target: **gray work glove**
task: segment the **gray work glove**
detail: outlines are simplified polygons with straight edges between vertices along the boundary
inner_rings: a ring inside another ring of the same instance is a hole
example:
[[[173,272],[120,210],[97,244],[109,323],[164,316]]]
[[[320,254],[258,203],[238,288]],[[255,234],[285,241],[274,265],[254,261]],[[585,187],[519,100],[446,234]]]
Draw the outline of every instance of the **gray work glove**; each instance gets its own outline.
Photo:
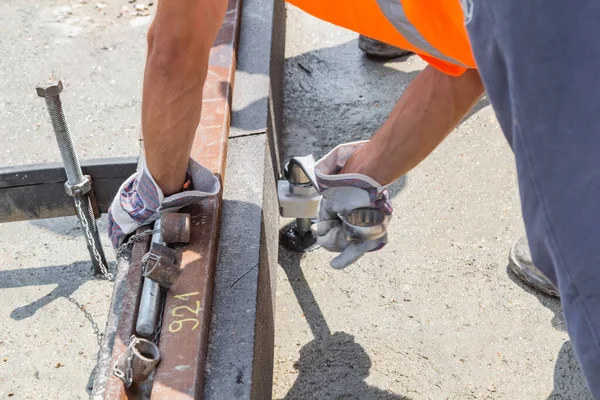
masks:
[[[345,268],[360,258],[364,253],[381,249],[387,242],[387,234],[375,240],[349,241],[343,228],[341,217],[346,215],[355,209],[365,207],[378,208],[389,219],[392,213],[392,206],[386,188],[370,177],[360,174],[338,174],[350,157],[367,142],[363,141],[344,144],[337,147],[315,164],[315,180],[322,197],[319,208],[317,222],[311,227],[317,238],[318,244],[332,252],[342,252],[330,262],[332,268],[339,269]]]
[[[108,216],[108,231],[113,247],[117,248],[121,245],[125,237],[140,227],[148,224],[158,219],[165,211],[175,211],[183,207],[200,202],[203,198],[215,195],[220,191],[220,183],[216,176],[210,171],[190,158],[188,166],[188,174],[190,178],[191,189],[165,197],[162,191],[150,173],[145,165],[122,184],[109,209]]]

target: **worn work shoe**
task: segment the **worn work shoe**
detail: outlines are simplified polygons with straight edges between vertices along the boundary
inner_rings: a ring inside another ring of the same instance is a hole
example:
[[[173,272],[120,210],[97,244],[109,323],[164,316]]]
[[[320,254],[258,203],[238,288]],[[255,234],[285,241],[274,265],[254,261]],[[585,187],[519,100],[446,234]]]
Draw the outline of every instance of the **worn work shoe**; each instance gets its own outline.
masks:
[[[559,297],[559,292],[555,285],[548,279],[544,275],[533,263],[526,237],[522,237],[514,244],[510,251],[509,258],[509,268],[523,281],[535,289],[550,296]]]
[[[371,38],[361,35],[359,36],[358,45],[359,49],[369,56],[385,59],[388,59],[406,56],[414,53],[413,52],[399,48]]]

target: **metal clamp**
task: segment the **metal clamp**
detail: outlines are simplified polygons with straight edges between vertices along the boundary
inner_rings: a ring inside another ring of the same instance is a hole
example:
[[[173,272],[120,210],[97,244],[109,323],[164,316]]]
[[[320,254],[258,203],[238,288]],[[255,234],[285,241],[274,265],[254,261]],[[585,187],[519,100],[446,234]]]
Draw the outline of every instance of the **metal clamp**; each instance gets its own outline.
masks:
[[[126,350],[117,361],[113,369],[113,374],[124,382],[126,387],[130,387],[134,383],[144,382],[160,361],[161,358],[160,351],[157,345],[148,340],[132,335]]]
[[[141,261],[143,269],[143,273],[144,277],[150,279],[165,288],[168,288],[174,284],[181,274],[181,270],[176,263],[176,251],[173,249],[157,243],[152,243],[150,251],[143,256]]]
[[[298,252],[309,252],[319,247],[316,242],[316,238],[311,230],[312,219],[316,216],[321,196],[319,194],[314,169],[315,161],[313,155],[301,157],[292,157],[284,168],[284,176],[286,180],[278,181],[278,195],[281,217],[293,217],[297,219],[283,229],[281,236],[281,242],[286,249]]]
[[[91,181],[88,177],[84,175],[82,181],[74,185],[70,185],[68,181],[64,183],[65,190],[67,194],[71,197],[78,197],[90,192],[91,188]]]

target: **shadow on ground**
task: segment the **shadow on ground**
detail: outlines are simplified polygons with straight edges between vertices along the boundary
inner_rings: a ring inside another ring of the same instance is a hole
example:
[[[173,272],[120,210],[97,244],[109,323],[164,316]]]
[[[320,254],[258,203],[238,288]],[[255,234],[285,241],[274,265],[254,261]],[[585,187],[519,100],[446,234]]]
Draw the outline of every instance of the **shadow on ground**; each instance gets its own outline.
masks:
[[[22,320],[31,317],[40,309],[61,297],[73,302],[71,295],[82,285],[86,282],[95,278],[89,261],[80,261],[69,265],[62,265],[37,268],[30,268],[0,271],[0,289],[30,286],[36,286],[58,284],[55,288],[45,296],[25,305],[21,305],[15,308],[11,313],[11,318],[15,320]],[[114,270],[114,263],[111,263],[110,270]]]
[[[549,395],[548,400],[576,399],[579,400],[592,400],[592,397],[587,388],[584,377],[571,345],[570,341],[566,341],[562,346],[557,357],[554,369],[554,387],[552,393]],[[555,314],[550,322],[554,328],[562,332],[566,332],[566,328],[560,300],[537,291],[530,286],[526,284],[507,266],[507,275],[515,284],[528,293],[536,297],[541,304],[552,311]]]
[[[408,398],[367,384],[365,380],[369,375],[372,364],[369,356],[361,345],[355,341],[353,336],[344,332],[331,332],[319,306],[301,269],[300,265],[301,253],[292,253],[280,247],[279,256],[279,263],[282,267],[287,277],[309,325],[315,339],[303,346],[300,350],[300,356],[294,367],[298,372],[297,380],[283,399],[288,400],[332,399],[391,400],[409,400]]]
[[[408,84],[419,74],[420,70],[402,71],[391,67],[391,63],[404,62],[408,58],[400,58],[388,61],[383,61],[366,57],[358,48],[356,39],[342,44],[308,52],[286,59],[284,101],[285,105],[282,153],[284,162],[291,157],[313,154],[317,160],[340,143],[370,139],[376,131],[385,121]],[[463,120],[461,124],[490,104],[485,96],[473,108]]]
[[[70,217],[64,217],[33,220],[28,221],[29,224],[38,228],[41,228],[65,237],[74,238],[83,237],[84,234],[76,216],[72,216]]]

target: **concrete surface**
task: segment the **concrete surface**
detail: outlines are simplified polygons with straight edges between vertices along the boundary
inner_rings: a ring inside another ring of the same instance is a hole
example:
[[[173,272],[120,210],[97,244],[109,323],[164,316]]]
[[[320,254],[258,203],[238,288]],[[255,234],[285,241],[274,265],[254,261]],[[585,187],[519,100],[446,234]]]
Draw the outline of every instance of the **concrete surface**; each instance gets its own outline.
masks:
[[[217,400],[226,399],[263,399],[270,395],[272,384],[273,354],[273,330],[275,285],[275,274],[277,267],[277,217],[278,209],[266,134],[232,138],[229,145],[227,170],[225,175],[223,213],[220,238],[219,256],[216,268],[210,338],[204,382],[204,398]],[[253,183],[252,190],[245,187],[246,183]]]
[[[38,98],[35,92],[36,83],[50,77],[61,78],[65,86],[63,101],[72,132],[76,135],[76,145],[80,158],[97,158],[111,156],[135,155],[140,119],[141,83],[146,50],[145,37],[151,16],[137,16],[133,4],[125,0],[110,2],[81,0],[77,1],[61,0],[8,0],[0,3],[0,37],[4,38],[0,45],[3,55],[0,59],[0,114],[2,118],[2,146],[0,150],[0,165],[15,165],[60,160],[43,100]]]
[[[65,84],[63,103],[80,158],[93,158],[136,155],[140,116],[141,84],[145,55],[145,37],[150,17],[136,15],[133,3],[123,0],[113,2],[53,0],[7,0],[0,3],[0,77],[0,166],[15,165],[61,160],[44,104],[35,94],[36,82],[52,77],[62,78]],[[100,331],[104,329],[113,284],[106,281],[93,279],[89,257],[77,219],[73,217],[0,225],[0,379],[0,398],[29,399],[82,399],[88,397],[87,389],[95,363]],[[108,245],[105,219],[101,220],[100,229],[107,256],[114,265],[114,256]]]
[[[284,51],[283,46],[278,49],[275,36],[281,37],[285,24],[283,4],[272,0],[245,0],[243,5],[232,106],[231,125],[223,190],[223,203],[218,260],[216,265],[211,326],[203,392],[204,399],[263,399],[271,397],[273,372],[275,288],[277,265],[279,216],[273,163],[277,152],[271,148],[278,124],[271,124],[273,110],[283,105],[273,103],[273,97],[281,98],[281,82],[276,79],[282,75]]]
[[[471,114],[430,157],[407,176],[405,187],[396,184],[394,198],[395,211],[387,248],[368,255],[346,270],[336,272],[327,265],[332,256],[322,249],[302,256],[280,249],[280,271],[278,277],[274,399],[590,399],[564,329],[559,301],[526,289],[507,272],[508,249],[523,232],[512,156],[490,106],[483,99]],[[288,6],[286,63],[284,159],[311,152],[320,157],[338,143],[368,138],[383,121],[404,88],[425,65],[417,56],[385,63],[367,60],[357,48],[357,35],[319,21]]]

